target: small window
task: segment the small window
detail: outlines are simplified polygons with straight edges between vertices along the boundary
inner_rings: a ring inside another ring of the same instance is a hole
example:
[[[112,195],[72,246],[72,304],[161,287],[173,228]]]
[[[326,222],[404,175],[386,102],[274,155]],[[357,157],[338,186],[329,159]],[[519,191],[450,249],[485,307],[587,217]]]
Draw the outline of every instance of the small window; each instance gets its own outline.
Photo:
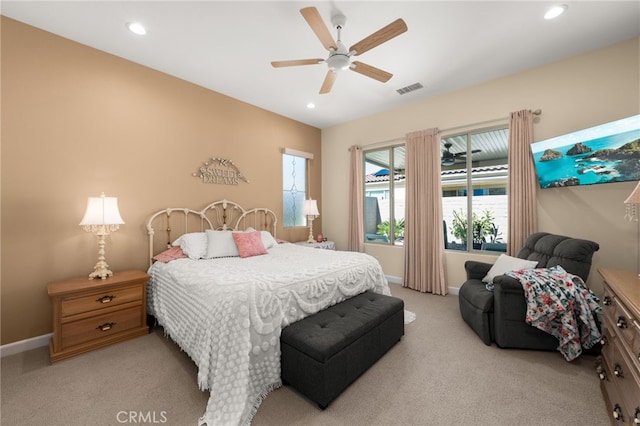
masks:
[[[306,199],[307,175],[307,159],[303,157],[284,153],[283,156],[283,227],[292,227],[307,226],[307,219],[303,213],[304,201]]]

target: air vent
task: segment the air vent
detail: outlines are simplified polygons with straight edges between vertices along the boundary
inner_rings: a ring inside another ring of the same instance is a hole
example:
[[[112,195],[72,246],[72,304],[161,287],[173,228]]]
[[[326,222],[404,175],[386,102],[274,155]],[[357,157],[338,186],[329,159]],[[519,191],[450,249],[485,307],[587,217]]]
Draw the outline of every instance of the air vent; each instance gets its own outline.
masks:
[[[423,88],[423,85],[420,83],[415,83],[413,84],[396,90],[401,95]]]

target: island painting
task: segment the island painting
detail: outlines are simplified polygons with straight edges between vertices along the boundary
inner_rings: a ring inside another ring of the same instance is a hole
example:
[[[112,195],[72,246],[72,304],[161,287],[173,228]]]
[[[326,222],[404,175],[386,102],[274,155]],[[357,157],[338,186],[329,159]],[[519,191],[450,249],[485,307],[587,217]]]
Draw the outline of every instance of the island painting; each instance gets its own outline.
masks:
[[[531,144],[532,153],[540,187],[549,188],[640,180],[640,114]]]

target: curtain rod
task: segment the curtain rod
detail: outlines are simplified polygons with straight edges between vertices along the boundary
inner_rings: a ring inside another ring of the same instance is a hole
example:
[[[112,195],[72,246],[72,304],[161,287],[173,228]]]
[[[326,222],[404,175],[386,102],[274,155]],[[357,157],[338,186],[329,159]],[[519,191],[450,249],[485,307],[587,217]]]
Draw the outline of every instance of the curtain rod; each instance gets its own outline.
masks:
[[[506,117],[489,120],[474,123],[463,125],[451,127],[446,129],[438,130],[438,133],[447,132],[454,130],[482,125],[510,119],[510,116]],[[395,142],[406,141],[405,137],[400,137],[392,139],[373,143],[372,144],[362,145],[362,149],[370,149],[375,148],[379,146],[387,146]],[[537,109],[531,113],[537,116],[542,114],[542,109]]]
[[[478,126],[506,120],[510,119],[510,115],[506,117],[498,118],[469,124],[457,126],[452,127],[444,129],[439,129],[437,133],[449,132],[453,130],[456,130],[470,127],[474,127]],[[532,114],[537,116],[542,114],[542,109],[538,109],[532,112]]]

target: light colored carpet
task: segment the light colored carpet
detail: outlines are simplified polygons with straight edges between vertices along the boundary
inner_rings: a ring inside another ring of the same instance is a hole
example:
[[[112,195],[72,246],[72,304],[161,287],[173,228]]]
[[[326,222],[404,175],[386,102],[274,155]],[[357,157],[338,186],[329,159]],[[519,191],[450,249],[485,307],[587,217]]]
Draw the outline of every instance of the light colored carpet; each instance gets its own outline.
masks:
[[[559,353],[500,349],[495,346],[485,346],[460,317],[457,297],[423,294],[392,284],[392,294],[404,299],[406,309],[416,314],[416,319],[405,327],[404,338],[341,395],[324,412],[289,387],[279,388],[266,397],[253,421],[253,426],[298,425],[312,426],[349,425],[383,426],[392,425],[546,425],[608,425],[609,419],[594,369],[595,357],[584,356],[568,364]],[[144,424],[195,425],[205,409],[209,393],[198,390],[196,365],[171,341],[164,337],[161,328],[148,335],[50,365],[46,347],[2,358],[0,422],[3,426],[50,425],[54,426]]]

